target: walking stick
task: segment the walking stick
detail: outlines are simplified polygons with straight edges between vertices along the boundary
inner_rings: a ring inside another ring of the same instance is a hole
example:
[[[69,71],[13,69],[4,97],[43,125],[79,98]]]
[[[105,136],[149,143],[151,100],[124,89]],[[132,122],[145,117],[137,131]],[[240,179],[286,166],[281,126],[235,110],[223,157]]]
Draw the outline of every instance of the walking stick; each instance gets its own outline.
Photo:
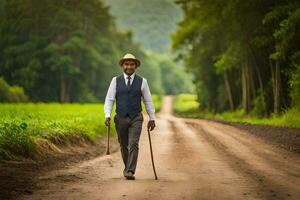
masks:
[[[110,155],[110,153],[109,148],[110,150],[109,143],[110,145],[109,141],[110,133],[109,135],[110,131],[110,123],[107,127],[107,148],[106,155]]]
[[[148,130],[148,136],[150,145],[150,149],[151,155],[152,165],[155,177],[155,180],[159,180],[158,179],[155,168],[153,156],[152,146],[151,141],[150,131],[148,128],[147,132]]]

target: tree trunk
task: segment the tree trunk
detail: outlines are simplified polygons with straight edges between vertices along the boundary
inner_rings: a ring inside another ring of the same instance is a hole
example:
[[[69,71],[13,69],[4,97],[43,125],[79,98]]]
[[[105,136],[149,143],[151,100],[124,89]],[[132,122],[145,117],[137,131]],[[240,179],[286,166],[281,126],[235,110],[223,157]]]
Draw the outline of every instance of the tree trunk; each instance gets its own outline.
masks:
[[[246,61],[242,67],[242,94],[243,94],[242,96],[243,108],[246,114],[250,113],[249,112],[249,78],[248,73],[249,75],[248,70],[248,64]]]
[[[60,102],[63,102],[61,103],[65,102],[66,87],[66,80],[62,77],[61,76],[60,87]]]
[[[280,69],[280,65],[278,60],[276,60],[275,65],[275,82],[274,80],[275,86],[274,84],[275,89],[274,98],[274,112],[275,114],[279,114],[281,110],[280,107],[281,109],[281,84]]]
[[[71,78],[69,79],[68,80],[67,88],[66,95],[66,102],[71,102],[71,94],[72,90],[71,92],[72,88],[72,82]]]
[[[257,75],[258,81],[260,92],[260,96],[262,97],[264,104],[264,110],[266,114],[267,110],[265,102],[264,90],[263,83],[260,71],[259,70],[256,58],[254,54],[254,52],[252,47],[249,43],[250,54],[251,56],[254,69]]]
[[[234,106],[232,94],[231,89],[228,78],[227,71],[225,71],[223,75],[224,75],[224,79],[227,93],[228,98],[231,111],[232,110],[234,110]]]
[[[256,73],[258,78],[260,93],[259,95],[262,97],[264,104],[263,103],[264,108],[264,112],[265,114],[267,113],[266,102],[264,93],[264,89],[262,79],[261,74],[257,66],[255,66]]]
[[[248,64],[248,69],[249,85],[252,96],[250,94],[249,99],[251,96],[253,100],[254,99],[256,98],[256,89],[255,84],[253,71],[253,67],[252,66],[254,65],[250,65],[249,61]]]
[[[271,59],[269,59],[269,62],[271,74],[272,85],[273,99],[273,113],[275,109],[274,104],[275,106],[275,94],[276,92],[275,87],[276,89],[275,84],[275,68],[273,63]]]

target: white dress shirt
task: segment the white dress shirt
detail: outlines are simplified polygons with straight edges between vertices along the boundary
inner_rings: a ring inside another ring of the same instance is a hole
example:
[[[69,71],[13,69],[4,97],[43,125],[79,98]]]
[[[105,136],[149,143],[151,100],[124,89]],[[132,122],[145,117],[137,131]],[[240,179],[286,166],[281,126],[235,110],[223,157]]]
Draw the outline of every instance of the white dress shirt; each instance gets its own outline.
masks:
[[[150,91],[147,81],[144,77],[143,79],[141,89],[142,94],[141,101],[143,100],[147,112],[150,120],[155,120],[155,110]],[[105,100],[104,109],[105,117],[111,117],[111,113],[113,108],[114,103],[116,94],[116,78],[118,77],[113,77],[110,84]],[[125,85],[127,85],[128,79],[127,80],[128,75],[125,73],[123,73],[125,82]],[[130,81],[130,85],[131,85],[134,79],[135,75],[135,73],[134,73],[129,77],[131,77]]]

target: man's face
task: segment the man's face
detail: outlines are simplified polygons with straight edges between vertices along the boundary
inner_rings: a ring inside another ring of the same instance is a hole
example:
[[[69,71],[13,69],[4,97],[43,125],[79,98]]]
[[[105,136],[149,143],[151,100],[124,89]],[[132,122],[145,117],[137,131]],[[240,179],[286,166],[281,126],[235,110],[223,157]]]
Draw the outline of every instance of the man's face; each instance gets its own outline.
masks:
[[[135,61],[131,60],[125,60],[123,63],[122,67],[124,72],[128,75],[132,75],[135,71],[136,67],[136,65]]]

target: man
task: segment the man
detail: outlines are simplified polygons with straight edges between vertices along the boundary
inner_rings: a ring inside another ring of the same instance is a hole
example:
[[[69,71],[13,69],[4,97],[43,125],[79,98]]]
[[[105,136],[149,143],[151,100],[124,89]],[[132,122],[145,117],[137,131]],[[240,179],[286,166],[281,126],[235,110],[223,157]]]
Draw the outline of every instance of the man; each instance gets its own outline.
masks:
[[[113,78],[111,82],[106,96],[104,108],[105,116],[105,122],[106,126],[110,125],[112,108],[116,98],[116,114],[114,118],[115,125],[118,136],[118,140],[120,144],[122,157],[125,167],[123,171],[124,177],[129,180],[135,180],[134,176],[136,168],[138,155],[140,134],[142,130],[143,118],[141,102],[143,100],[149,117],[149,121],[147,127],[151,132],[155,127],[155,110],[148,84],[146,79],[136,74],[135,71],[140,65],[140,61],[131,54],[126,54],[119,62],[119,64],[125,72],[121,75]]]

